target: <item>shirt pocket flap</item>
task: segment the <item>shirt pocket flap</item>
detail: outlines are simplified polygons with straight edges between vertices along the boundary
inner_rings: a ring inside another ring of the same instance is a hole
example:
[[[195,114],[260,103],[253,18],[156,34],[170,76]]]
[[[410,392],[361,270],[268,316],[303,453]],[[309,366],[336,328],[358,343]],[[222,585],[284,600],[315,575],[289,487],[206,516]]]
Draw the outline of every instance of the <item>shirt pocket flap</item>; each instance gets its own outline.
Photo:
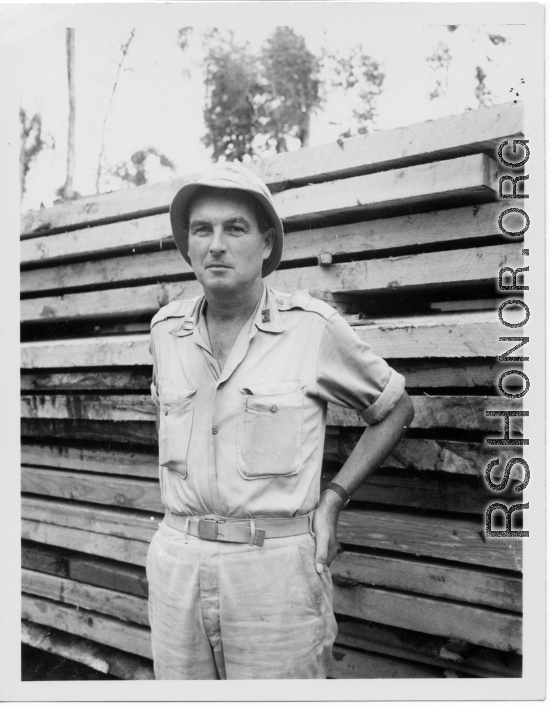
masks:
[[[186,405],[193,397],[198,390],[195,388],[189,388],[181,386],[161,386],[159,392],[159,398],[161,406],[165,411],[174,410],[181,405]]]
[[[293,393],[301,390],[306,386],[306,381],[302,380],[289,380],[287,381],[279,381],[263,383],[256,383],[240,388],[240,392],[246,395],[260,396],[267,395],[275,395]]]

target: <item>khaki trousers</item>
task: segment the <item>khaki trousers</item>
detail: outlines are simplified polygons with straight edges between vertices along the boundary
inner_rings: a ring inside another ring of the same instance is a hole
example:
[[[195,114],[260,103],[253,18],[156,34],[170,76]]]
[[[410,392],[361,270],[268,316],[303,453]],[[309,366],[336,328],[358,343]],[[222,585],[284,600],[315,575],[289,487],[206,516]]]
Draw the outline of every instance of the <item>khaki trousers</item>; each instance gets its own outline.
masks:
[[[285,538],[267,539],[262,547],[236,543],[203,540],[171,528],[163,522],[152,539],[147,558],[147,574],[149,585],[149,616],[152,633],[152,646],[156,679],[249,679],[296,678],[323,679],[327,677],[337,628],[332,608],[332,582],[328,568],[319,576],[314,567],[315,539],[309,534]]]

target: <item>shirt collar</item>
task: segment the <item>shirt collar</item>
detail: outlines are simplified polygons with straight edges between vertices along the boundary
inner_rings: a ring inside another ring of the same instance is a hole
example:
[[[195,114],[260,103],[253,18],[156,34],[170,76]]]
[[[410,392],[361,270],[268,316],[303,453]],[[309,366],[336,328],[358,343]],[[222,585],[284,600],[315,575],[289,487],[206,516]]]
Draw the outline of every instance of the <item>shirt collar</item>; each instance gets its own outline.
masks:
[[[205,299],[204,296],[198,298],[193,307],[178,323],[169,333],[179,337],[184,337],[193,334],[194,330],[198,327]]]
[[[254,321],[254,325],[259,329],[263,331],[278,334],[285,331],[285,327],[280,314],[273,292],[264,284],[264,291],[260,300],[260,304],[257,309]]]
[[[285,328],[273,292],[264,284],[264,289],[255,313],[253,324],[261,331],[278,334],[284,332]],[[198,343],[205,345],[208,340],[206,323],[204,314],[206,301],[204,295],[197,300],[194,307],[170,333],[179,337],[184,337],[193,334]]]

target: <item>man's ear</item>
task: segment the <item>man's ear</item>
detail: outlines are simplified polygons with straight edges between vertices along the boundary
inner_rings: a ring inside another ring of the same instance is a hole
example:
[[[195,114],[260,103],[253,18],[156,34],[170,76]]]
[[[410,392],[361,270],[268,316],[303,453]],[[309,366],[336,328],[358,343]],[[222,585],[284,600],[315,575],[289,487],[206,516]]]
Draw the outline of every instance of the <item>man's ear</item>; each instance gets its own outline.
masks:
[[[268,258],[272,251],[276,235],[274,227],[269,227],[263,235],[264,239],[264,250],[263,259],[265,260]]]

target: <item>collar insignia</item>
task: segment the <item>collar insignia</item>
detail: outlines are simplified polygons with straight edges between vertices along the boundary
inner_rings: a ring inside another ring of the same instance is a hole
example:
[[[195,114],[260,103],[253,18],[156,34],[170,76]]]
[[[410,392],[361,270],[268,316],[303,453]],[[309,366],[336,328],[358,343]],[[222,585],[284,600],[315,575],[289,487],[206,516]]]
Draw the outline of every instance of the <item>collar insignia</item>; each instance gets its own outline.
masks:
[[[264,309],[266,310],[262,310],[262,323],[265,323],[270,322],[270,310],[268,309]]]

